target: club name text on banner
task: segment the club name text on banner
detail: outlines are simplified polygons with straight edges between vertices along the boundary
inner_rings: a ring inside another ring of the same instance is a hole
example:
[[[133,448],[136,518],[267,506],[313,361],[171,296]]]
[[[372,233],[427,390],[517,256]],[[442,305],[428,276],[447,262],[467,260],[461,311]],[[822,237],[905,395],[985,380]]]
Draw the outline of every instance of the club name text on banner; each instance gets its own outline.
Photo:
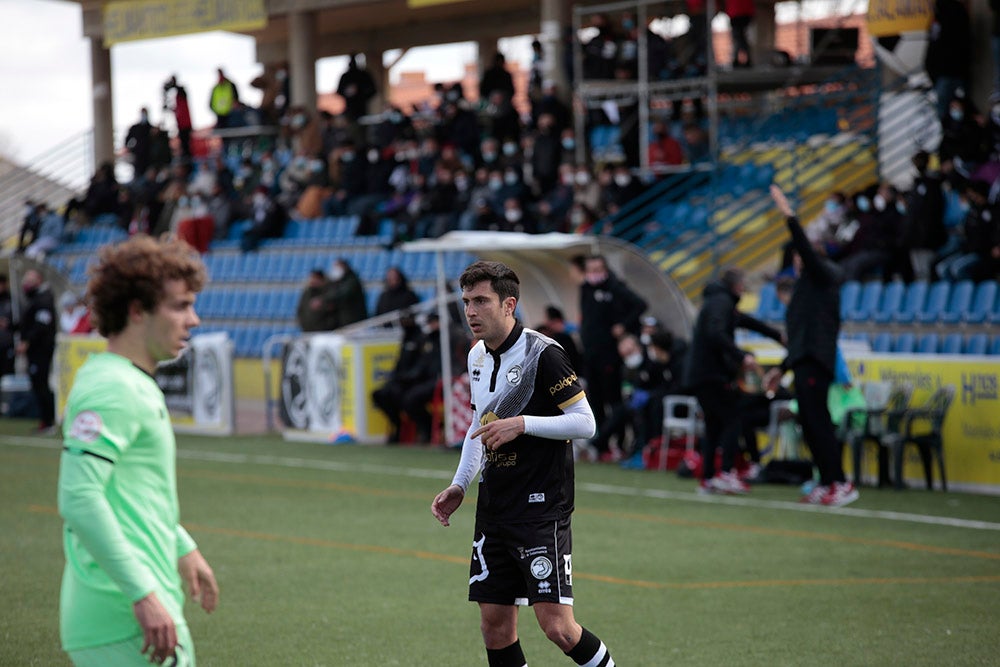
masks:
[[[108,47],[116,43],[219,30],[253,30],[267,27],[267,15],[264,0],[149,0],[121,1],[106,2],[103,11],[104,46]]]

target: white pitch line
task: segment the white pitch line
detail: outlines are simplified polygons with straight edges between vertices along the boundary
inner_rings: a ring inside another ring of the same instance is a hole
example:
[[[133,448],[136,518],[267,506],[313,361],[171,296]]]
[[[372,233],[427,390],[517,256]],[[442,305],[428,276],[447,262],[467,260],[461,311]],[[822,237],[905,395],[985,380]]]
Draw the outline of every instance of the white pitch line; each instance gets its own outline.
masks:
[[[867,519],[877,519],[980,530],[1000,531],[1000,523],[881,510],[872,510],[850,507],[831,508],[788,501],[765,500],[746,496],[707,496],[693,493],[580,482],[577,487],[592,493],[738,506],[841,515]],[[225,453],[199,450],[179,449],[177,455],[179,459],[334,471],[343,472],[359,472],[430,479],[451,479],[453,473],[439,470],[368,464],[354,464],[295,457]],[[4,444],[54,450],[61,449],[61,442],[43,437],[8,436],[2,439]]]

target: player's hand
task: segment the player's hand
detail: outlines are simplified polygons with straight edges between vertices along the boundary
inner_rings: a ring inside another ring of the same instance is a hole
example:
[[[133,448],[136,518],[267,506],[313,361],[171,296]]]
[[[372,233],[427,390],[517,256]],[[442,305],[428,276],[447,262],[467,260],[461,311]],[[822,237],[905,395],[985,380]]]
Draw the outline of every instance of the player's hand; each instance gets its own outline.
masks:
[[[787,198],[779,186],[773,183],[770,187],[770,193],[772,198],[780,212],[787,217],[794,217],[794,212]]]
[[[217,606],[219,594],[219,589],[213,571],[201,554],[199,550],[195,549],[178,560],[178,570],[187,589],[189,597],[200,604],[206,612],[211,613]]]
[[[472,434],[472,438],[480,437],[483,444],[487,449],[494,451],[504,444],[511,441],[524,432],[524,417],[518,416],[494,421],[481,427]]]
[[[442,525],[446,527],[450,525],[450,517],[458,508],[464,500],[464,491],[458,485],[451,485],[437,495],[433,501],[431,507],[432,514]]]
[[[151,662],[162,663],[169,658],[174,657],[177,640],[176,628],[173,620],[154,592],[150,594],[133,604],[133,611],[143,631],[144,642],[140,652],[145,655],[149,652],[148,658]]]

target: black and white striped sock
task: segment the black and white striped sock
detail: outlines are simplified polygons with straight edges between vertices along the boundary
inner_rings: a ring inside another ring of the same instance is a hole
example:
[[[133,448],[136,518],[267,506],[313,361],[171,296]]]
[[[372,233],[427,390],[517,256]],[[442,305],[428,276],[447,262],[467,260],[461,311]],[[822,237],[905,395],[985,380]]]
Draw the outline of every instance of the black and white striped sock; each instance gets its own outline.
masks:
[[[512,644],[502,649],[487,649],[488,663],[490,667],[528,667],[518,639]]]
[[[566,655],[573,659],[575,663],[584,667],[615,667],[615,663],[609,651],[603,642],[584,627],[581,639]]]

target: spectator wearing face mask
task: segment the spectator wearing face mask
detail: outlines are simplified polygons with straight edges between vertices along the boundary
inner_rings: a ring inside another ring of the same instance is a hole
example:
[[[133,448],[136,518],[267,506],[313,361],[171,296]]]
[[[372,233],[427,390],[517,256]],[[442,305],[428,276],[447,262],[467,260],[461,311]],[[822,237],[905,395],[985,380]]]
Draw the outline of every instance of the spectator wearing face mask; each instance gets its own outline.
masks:
[[[538,187],[538,194],[543,196],[549,193],[557,184],[559,176],[559,167],[563,159],[563,150],[560,136],[556,132],[554,118],[549,114],[542,114],[538,120],[538,130],[534,140],[534,145],[531,157],[532,174]]]
[[[258,186],[251,197],[249,215],[251,223],[244,233],[241,242],[241,247],[244,252],[255,251],[264,238],[281,238],[288,219],[288,215],[284,208],[270,197],[266,189],[262,186]]]
[[[537,228],[535,219],[525,211],[520,200],[515,197],[509,197],[504,201],[503,220],[500,227],[501,231],[517,232],[524,233],[535,233]]]
[[[843,228],[849,223],[848,214],[847,198],[843,192],[837,191],[829,195],[820,214],[804,229],[811,243],[822,246],[827,256],[831,259],[836,260],[843,254],[845,245],[841,235]],[[779,275],[790,276],[792,272],[792,257],[794,253],[794,249],[790,241],[782,245],[782,257]]]
[[[662,399],[666,394],[670,376],[666,365],[652,359],[636,336],[627,333],[618,342],[618,353],[622,360],[622,402],[616,406],[592,443],[600,461],[615,461],[642,451],[651,438],[659,434],[662,421]],[[624,427],[633,433],[630,445],[620,441],[616,447],[610,439],[613,434],[621,432]]]
[[[912,162],[917,172],[910,190],[905,194],[906,210],[904,225],[904,242],[909,251],[915,279],[930,280],[934,256],[944,245],[947,240],[947,231],[944,224],[945,199],[940,175],[928,170],[929,156],[926,152],[920,151],[914,155]]]
[[[627,333],[638,335],[640,326],[640,317],[647,307],[646,301],[609,271],[606,259],[599,254],[584,259],[584,280],[580,293],[580,310],[581,314],[580,333],[583,352],[583,373],[587,380],[587,396],[595,415],[599,432],[615,407],[621,403],[621,383],[622,361],[617,348],[617,341]]]
[[[333,328],[336,329],[357,322],[367,318],[367,308],[364,288],[360,278],[347,261],[342,258],[337,258],[332,264],[328,274],[330,279],[329,296],[331,303],[333,315]]]
[[[574,176],[574,202],[584,205],[591,211],[596,211],[601,205],[602,190],[601,186],[597,181],[587,166],[583,165],[577,165]]]
[[[897,270],[912,281],[912,270],[902,264],[901,244],[902,216],[897,206],[895,189],[887,183],[881,183],[870,199],[864,194],[857,196],[858,228],[846,255],[840,262],[846,280],[861,280],[873,273],[887,279]],[[906,254],[905,258],[907,266],[910,258]]]

